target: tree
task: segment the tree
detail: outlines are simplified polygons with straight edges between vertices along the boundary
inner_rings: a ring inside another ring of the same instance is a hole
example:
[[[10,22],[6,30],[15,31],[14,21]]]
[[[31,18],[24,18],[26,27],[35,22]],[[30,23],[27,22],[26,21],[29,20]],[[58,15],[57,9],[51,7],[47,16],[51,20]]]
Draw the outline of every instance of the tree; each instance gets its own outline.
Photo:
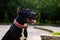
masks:
[[[58,0],[39,0],[38,3],[38,9],[41,13],[41,23],[48,23],[50,20],[51,22],[56,21],[54,19],[56,14],[55,11],[56,13],[57,1]],[[46,22],[47,19],[48,22]]]

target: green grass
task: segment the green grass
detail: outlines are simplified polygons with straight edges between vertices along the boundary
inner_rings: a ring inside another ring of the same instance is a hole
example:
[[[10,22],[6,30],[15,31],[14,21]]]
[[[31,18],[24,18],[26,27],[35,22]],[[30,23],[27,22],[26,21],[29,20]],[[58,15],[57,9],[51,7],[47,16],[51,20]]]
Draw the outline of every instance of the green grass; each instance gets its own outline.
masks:
[[[60,32],[53,32],[52,34],[53,36],[57,36],[60,35]]]

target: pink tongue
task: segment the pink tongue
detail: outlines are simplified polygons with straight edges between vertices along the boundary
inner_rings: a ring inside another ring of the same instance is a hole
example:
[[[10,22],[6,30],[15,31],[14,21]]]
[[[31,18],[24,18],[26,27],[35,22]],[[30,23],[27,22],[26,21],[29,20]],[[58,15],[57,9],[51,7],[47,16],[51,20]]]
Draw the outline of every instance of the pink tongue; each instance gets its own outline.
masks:
[[[32,20],[33,23],[36,23],[36,20]]]

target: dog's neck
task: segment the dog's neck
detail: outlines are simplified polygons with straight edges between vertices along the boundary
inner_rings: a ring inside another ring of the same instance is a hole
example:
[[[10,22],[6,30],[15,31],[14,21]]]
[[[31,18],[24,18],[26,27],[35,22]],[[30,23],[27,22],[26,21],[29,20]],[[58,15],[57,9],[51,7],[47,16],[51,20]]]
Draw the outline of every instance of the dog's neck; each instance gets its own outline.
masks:
[[[28,27],[28,23],[26,23],[23,25],[17,22],[15,18],[13,23],[16,25],[16,26],[22,28],[20,27],[25,28],[27,28]]]
[[[26,23],[21,17],[20,19],[18,15],[16,18],[16,20],[19,24],[24,25]]]

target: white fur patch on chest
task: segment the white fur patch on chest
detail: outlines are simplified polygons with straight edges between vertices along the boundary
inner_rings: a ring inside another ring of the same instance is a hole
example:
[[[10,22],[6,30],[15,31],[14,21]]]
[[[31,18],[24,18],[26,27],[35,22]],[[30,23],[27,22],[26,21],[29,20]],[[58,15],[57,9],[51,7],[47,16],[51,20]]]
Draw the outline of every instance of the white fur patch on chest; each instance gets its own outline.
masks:
[[[24,36],[24,32],[25,28],[22,28],[22,34],[21,32],[22,37],[21,35],[20,40],[23,40],[27,38]]]

